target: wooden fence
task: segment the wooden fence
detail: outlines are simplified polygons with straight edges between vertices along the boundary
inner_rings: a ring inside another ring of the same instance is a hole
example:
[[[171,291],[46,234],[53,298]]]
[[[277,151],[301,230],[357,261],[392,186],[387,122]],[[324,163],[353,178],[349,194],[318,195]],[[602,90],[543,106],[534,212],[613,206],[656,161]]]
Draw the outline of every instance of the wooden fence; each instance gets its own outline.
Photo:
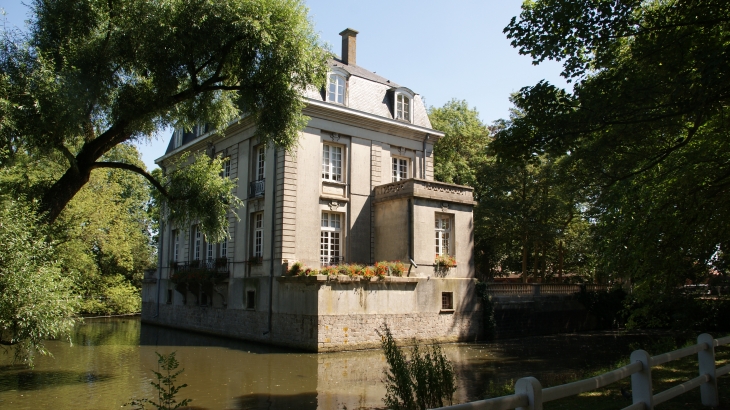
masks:
[[[511,395],[440,408],[444,410],[507,410],[512,409],[543,410],[543,403],[577,395],[609,385],[630,376],[631,380],[633,404],[621,410],[652,410],[656,406],[700,386],[702,404],[706,406],[717,407],[719,402],[716,378],[730,373],[730,364],[716,369],[715,356],[715,347],[730,344],[730,336],[717,339],[708,334],[700,334],[696,345],[651,357],[645,350],[635,350],[630,357],[630,364],[595,377],[566,384],[543,389],[539,381],[533,377],[520,378],[515,384],[515,393]],[[659,393],[654,394],[652,390],[652,367],[683,358],[694,354],[698,356],[699,376]]]

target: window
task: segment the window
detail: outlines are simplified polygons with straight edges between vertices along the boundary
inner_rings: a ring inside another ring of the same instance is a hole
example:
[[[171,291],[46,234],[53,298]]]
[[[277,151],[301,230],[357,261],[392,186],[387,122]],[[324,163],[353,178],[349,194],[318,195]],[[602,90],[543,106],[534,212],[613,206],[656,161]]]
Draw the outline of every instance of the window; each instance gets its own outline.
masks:
[[[226,178],[230,178],[231,164],[231,157],[227,157],[223,159],[223,169],[222,176]]]
[[[179,230],[174,230],[172,231],[173,241],[173,256],[172,260],[174,261],[178,261],[179,259],[179,248],[180,248],[179,244],[180,234]]]
[[[396,119],[407,120],[405,121],[410,121],[410,98],[403,94],[396,94]]]
[[[227,241],[228,240],[224,239],[220,246],[220,256],[223,257],[227,257]]]
[[[172,304],[173,302],[173,291],[172,289],[168,289],[167,292],[167,298],[166,303],[168,304]]]
[[[442,292],[442,304],[441,309],[444,310],[452,310],[454,309],[453,304],[453,292]]]
[[[401,158],[393,157],[392,160],[392,182],[397,182],[408,178],[408,166],[409,160],[405,158]]]
[[[200,296],[200,305],[203,306],[207,306],[208,304],[208,295],[204,292],[201,291]]]
[[[214,245],[213,243],[209,243],[208,242],[207,247],[206,259],[211,260],[214,258],[214,249],[215,251]]]
[[[183,130],[181,129],[176,129],[174,132],[173,137],[174,139],[173,148],[177,148],[181,146],[182,144]]]
[[[256,165],[255,174],[255,180],[260,181],[264,179],[265,171],[265,154],[266,146],[259,146],[256,151],[256,156],[255,167]]]
[[[327,101],[341,104],[345,104],[344,103],[345,78],[337,74],[331,73],[328,78]]]
[[[451,250],[450,248],[451,218],[449,215],[436,215],[435,222],[436,246],[436,255],[449,255]]]
[[[255,310],[255,296],[256,292],[254,290],[250,290],[246,292],[246,309],[251,310]]]
[[[340,251],[341,245],[341,224],[342,214],[338,213],[323,211],[321,219],[320,257],[321,266],[327,265],[338,264],[341,260],[341,255]]]
[[[322,179],[331,181],[342,182],[342,147],[328,144],[323,144],[322,169]]]
[[[253,238],[253,249],[252,256],[255,258],[261,258],[263,255],[263,212],[255,213],[253,217],[254,221],[253,225],[254,229]]]
[[[194,229],[194,249],[193,260],[200,260],[201,256],[202,236],[202,235],[198,226],[196,225]]]

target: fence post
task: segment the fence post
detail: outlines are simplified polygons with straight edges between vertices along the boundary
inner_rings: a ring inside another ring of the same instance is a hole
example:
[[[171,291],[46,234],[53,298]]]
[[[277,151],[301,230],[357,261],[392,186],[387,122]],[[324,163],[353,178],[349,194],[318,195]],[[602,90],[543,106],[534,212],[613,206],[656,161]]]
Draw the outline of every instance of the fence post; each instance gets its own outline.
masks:
[[[719,406],[719,400],[717,387],[717,383],[715,375],[716,370],[715,365],[714,342],[714,338],[710,334],[704,333],[697,337],[697,343],[700,344],[704,343],[709,347],[706,349],[698,352],[699,374],[700,375],[708,374],[710,378],[709,382],[704,383],[700,386],[702,405],[707,406],[715,407]]]
[[[651,359],[648,353],[643,350],[637,350],[631,353],[630,360],[631,363],[637,362],[641,362],[643,366],[641,371],[638,372],[631,375],[632,392],[633,400],[633,405],[643,401],[647,410],[653,410],[654,407],[653,402],[652,383],[651,372]]]
[[[525,377],[517,380],[515,384],[515,394],[525,394],[528,398],[528,407],[520,407],[515,410],[543,410],[542,399],[542,388],[540,383],[535,377]]]

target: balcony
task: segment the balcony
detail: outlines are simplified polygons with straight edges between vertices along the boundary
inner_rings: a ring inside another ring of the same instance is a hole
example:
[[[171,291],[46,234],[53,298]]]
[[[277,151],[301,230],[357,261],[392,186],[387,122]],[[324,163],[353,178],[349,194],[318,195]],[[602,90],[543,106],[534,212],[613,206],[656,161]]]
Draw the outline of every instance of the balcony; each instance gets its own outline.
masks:
[[[219,282],[229,278],[229,259],[225,257],[221,258],[198,260],[187,262],[170,262],[171,271],[170,278],[175,282],[197,281],[202,282],[206,281],[215,282]]]
[[[249,187],[248,198],[254,198],[263,196],[265,191],[265,179],[262,179],[250,182]]]

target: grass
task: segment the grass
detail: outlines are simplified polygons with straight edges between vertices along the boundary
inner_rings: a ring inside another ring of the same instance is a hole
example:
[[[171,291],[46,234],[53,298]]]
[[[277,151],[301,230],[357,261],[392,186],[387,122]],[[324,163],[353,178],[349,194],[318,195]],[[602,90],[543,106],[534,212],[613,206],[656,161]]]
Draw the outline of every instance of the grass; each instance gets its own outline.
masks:
[[[547,410],[573,410],[584,409],[599,410],[620,409],[632,404],[631,400],[624,397],[621,391],[622,388],[630,394],[631,385],[630,377],[605,387],[578,395],[546,403],[542,406]],[[683,359],[666,363],[652,368],[653,393],[657,394],[697,376],[698,372],[697,356],[693,355]],[[700,389],[696,388],[656,407],[662,410],[675,410],[708,409],[701,404]],[[730,374],[718,378],[718,389],[721,408],[730,409]],[[487,397],[495,397],[513,394],[514,380],[503,385],[491,383],[487,389]],[[559,381],[555,383],[544,383],[543,388],[550,387],[581,379],[593,377],[607,372],[628,364],[628,359],[611,367],[588,373],[575,380]],[[716,349],[716,367],[718,368],[730,363],[730,344]],[[676,346],[668,349],[667,342],[664,340],[660,349],[644,348],[653,355],[666,352],[676,349]]]

